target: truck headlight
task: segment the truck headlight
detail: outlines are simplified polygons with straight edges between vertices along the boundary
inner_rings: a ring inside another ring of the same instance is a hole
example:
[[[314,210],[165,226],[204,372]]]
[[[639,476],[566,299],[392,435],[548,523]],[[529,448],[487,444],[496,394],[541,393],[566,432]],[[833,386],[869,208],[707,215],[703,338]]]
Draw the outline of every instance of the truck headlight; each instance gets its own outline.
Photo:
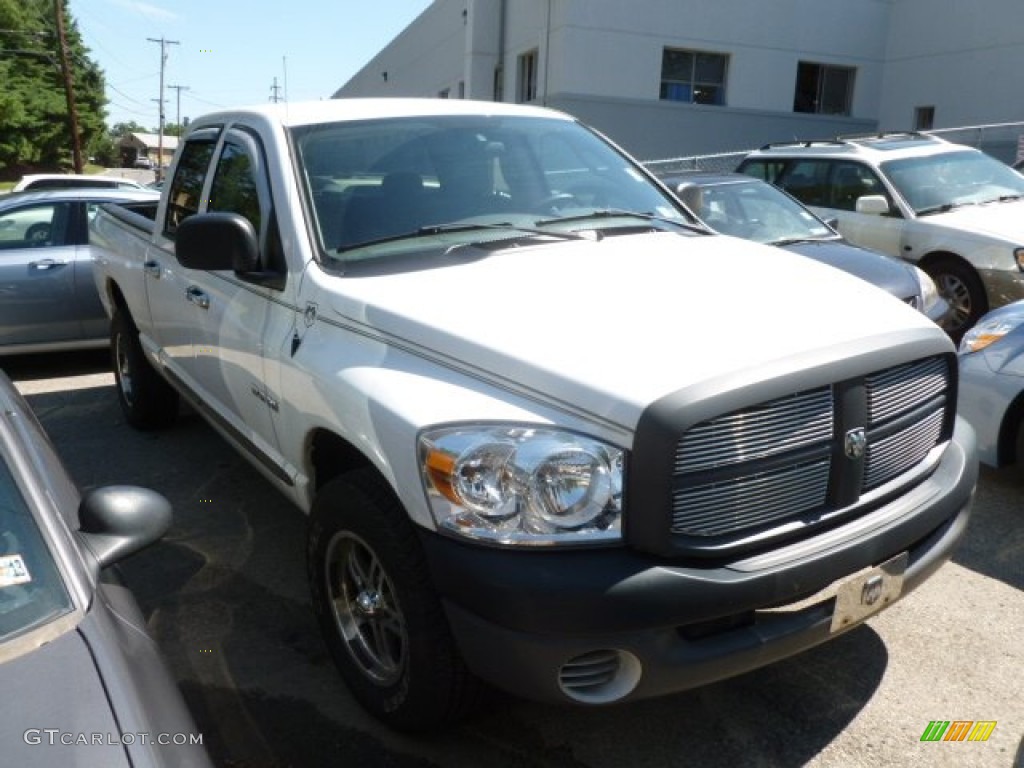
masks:
[[[585,436],[555,429],[513,425],[492,426],[464,426],[430,429],[419,436],[419,455],[424,482],[435,521],[441,529],[462,536],[510,545],[580,544],[621,539],[621,524],[624,451]]]

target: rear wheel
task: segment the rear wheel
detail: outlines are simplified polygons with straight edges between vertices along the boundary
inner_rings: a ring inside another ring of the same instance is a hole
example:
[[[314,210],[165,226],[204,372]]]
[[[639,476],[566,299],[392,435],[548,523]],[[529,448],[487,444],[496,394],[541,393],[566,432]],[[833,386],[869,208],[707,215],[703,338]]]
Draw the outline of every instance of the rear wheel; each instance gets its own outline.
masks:
[[[934,280],[939,293],[950,304],[951,312],[943,327],[956,341],[988,311],[988,300],[983,284],[973,268],[961,261],[955,259],[945,258],[927,265],[926,270]]]
[[[146,357],[139,340],[139,333],[130,315],[123,309],[117,309],[111,321],[111,356],[119,402],[127,421],[138,429],[149,430],[169,426],[177,417],[179,401],[178,394],[153,368]]]
[[[462,717],[477,701],[483,686],[470,674],[459,656],[439,599],[431,584],[420,542],[404,509],[383,480],[372,470],[362,468],[329,482],[318,494],[311,513],[308,546],[308,571],[313,607],[333,659],[355,698],[373,715],[394,728],[409,731],[428,730]]]

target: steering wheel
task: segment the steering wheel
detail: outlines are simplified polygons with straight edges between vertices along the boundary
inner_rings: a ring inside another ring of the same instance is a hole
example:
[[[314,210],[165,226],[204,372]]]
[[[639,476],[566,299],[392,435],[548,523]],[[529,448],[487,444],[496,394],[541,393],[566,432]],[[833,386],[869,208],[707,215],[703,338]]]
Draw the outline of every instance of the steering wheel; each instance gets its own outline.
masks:
[[[563,208],[571,204],[578,205],[578,200],[573,194],[566,192],[559,192],[547,196],[536,203],[536,209],[544,213],[557,213]]]

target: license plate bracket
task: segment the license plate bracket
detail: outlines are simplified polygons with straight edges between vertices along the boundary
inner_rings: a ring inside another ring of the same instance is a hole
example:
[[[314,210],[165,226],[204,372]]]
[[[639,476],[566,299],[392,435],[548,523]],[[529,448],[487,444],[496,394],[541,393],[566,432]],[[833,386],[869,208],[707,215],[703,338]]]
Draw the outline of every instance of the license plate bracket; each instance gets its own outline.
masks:
[[[904,552],[883,563],[855,575],[840,585],[836,595],[835,604],[830,629],[832,633],[845,630],[857,624],[886,607],[899,598],[903,587],[904,576],[909,560],[909,554]]]

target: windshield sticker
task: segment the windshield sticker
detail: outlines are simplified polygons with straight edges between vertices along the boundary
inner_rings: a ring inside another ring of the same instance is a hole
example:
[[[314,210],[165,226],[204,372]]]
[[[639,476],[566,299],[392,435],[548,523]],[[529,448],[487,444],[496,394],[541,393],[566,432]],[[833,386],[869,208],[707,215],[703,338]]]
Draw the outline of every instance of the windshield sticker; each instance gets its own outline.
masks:
[[[0,556],[0,588],[27,583],[31,581],[31,577],[21,555],[16,554],[12,555]]]

